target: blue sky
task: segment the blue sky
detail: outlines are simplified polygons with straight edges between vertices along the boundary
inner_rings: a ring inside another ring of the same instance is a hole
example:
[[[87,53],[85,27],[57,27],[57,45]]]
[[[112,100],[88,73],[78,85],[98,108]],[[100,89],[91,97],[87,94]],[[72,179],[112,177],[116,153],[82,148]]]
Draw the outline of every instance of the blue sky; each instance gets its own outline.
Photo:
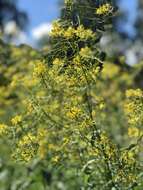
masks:
[[[29,24],[30,29],[39,25],[42,23],[46,22],[50,22],[54,19],[58,17],[59,11],[59,9],[58,4],[59,0],[19,0],[19,7],[27,12],[30,22],[30,26]]]
[[[127,12],[129,16],[127,21],[126,19],[124,22],[122,20],[120,24],[119,22],[119,28],[120,26],[121,30],[123,30],[129,33],[131,35],[129,36],[134,36],[135,34],[135,30],[133,26],[134,23],[136,19],[137,14],[137,10],[136,12],[138,5],[138,0],[120,0],[119,3],[120,6],[123,11]]]
[[[19,6],[21,9],[26,11],[29,17],[29,20],[30,22],[28,26],[28,37],[31,41],[32,39],[32,31],[36,29],[41,25],[46,23],[50,23],[55,19],[58,17],[60,10],[59,5],[58,7],[59,0],[19,0]],[[128,31],[132,35],[134,35],[134,29],[131,24],[132,23],[134,23],[135,19],[135,12],[137,5],[137,1],[139,0],[120,0],[119,3],[123,10],[127,10],[130,15],[129,19],[126,22],[121,24],[124,25],[124,30]],[[122,27],[120,23],[121,29]],[[44,27],[45,29],[45,24]]]
[[[21,42],[23,43],[23,39],[24,39],[24,43],[29,43],[33,45],[34,39],[33,32],[34,34],[36,33],[32,31],[34,30],[34,31],[42,27],[44,24],[44,29],[49,27],[51,26],[48,26],[51,22],[57,18],[58,18],[60,11],[59,4],[59,0],[19,0],[18,3],[19,8],[27,13],[27,14],[29,18],[29,23],[27,29],[26,34],[22,35],[22,39],[18,40],[18,43]],[[47,25],[46,27],[45,25],[46,23]]]

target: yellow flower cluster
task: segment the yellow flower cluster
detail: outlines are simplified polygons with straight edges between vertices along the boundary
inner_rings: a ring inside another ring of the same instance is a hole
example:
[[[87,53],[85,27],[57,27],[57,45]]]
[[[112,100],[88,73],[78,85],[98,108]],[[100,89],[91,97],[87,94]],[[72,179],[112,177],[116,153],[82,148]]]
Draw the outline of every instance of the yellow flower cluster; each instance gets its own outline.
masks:
[[[126,116],[127,114],[129,124],[134,125],[138,125],[140,126],[143,122],[143,92],[139,89],[135,90],[131,89],[126,91],[126,95],[127,99],[124,105],[124,109]]]
[[[69,39],[74,37],[75,33],[75,29],[72,27],[70,27],[66,30],[65,31],[63,34],[64,38]]]
[[[26,161],[27,162],[28,162],[35,156],[37,148],[36,147],[37,143],[37,139],[36,136],[35,136],[31,133],[29,132],[28,134],[24,135],[18,143],[16,151],[16,155],[18,152],[18,154],[22,160]]]
[[[75,29],[75,32],[76,36],[83,40],[84,39],[92,38],[96,36],[95,35],[92,30],[88,29],[85,29],[83,25],[80,25],[77,29],[76,31]]]
[[[52,28],[52,29],[50,33],[50,36],[55,37],[62,36],[62,35],[64,31],[61,25],[58,20],[54,22],[53,21]]]
[[[64,29],[58,21],[53,23],[53,27],[51,32],[50,35],[54,37],[63,37],[67,39],[70,39],[74,37],[80,38],[82,40],[87,40],[87,39],[95,37],[95,35],[93,31],[89,29],[85,29],[83,25],[78,26],[77,29],[76,29],[72,27],[71,26],[66,29]]]
[[[73,107],[73,109],[72,107],[68,113],[67,111],[67,116],[72,119],[74,119],[79,116],[79,115],[81,111],[79,108],[75,107]]]
[[[40,62],[36,64],[34,69],[33,76],[38,77],[46,73],[46,65],[45,67],[44,63]]]
[[[140,118],[137,112],[138,107],[137,106],[135,102],[126,102],[124,106],[124,110],[126,115],[128,116],[128,120],[129,124],[133,124],[133,125],[137,123],[137,121],[138,123]]]
[[[22,121],[22,116],[21,115],[17,115],[11,119],[11,121],[12,125],[16,125]]]
[[[109,12],[111,9],[112,8],[110,4],[108,3],[101,5],[100,7],[96,9],[96,14],[99,15],[103,15],[109,13]]]
[[[37,140],[35,136],[30,133],[26,134],[28,135],[23,136],[23,138],[19,141],[18,145],[21,146],[31,144],[33,142],[37,142]]]
[[[22,146],[19,151],[19,149],[17,149],[18,152],[20,152],[21,149],[21,159],[22,159],[22,161],[28,162],[31,161],[31,160],[35,156],[35,149],[33,147],[31,149],[24,149]],[[22,149],[21,148],[22,148]]]
[[[127,98],[136,97],[143,97],[143,93],[141,89],[135,89],[137,90],[130,89],[126,91],[126,96]]]
[[[123,151],[121,157],[122,161],[129,164],[134,164],[135,162],[135,152],[133,151]]]

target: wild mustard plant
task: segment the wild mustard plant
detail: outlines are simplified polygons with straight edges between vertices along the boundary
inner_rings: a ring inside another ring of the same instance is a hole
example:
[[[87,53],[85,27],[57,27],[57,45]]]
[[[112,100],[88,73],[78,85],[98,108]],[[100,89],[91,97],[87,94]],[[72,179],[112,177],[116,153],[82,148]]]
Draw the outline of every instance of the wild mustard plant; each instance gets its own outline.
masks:
[[[47,189],[101,189],[106,190],[142,188],[142,166],[140,160],[140,145],[142,138],[140,131],[142,119],[142,90],[127,91],[124,109],[126,114],[130,124],[136,124],[123,131],[136,138],[133,142],[126,144],[127,146],[119,145],[111,133],[111,126],[116,128],[118,114],[123,117],[120,111],[124,101],[124,89],[132,83],[129,75],[124,72],[121,76],[121,68],[110,63],[104,64],[105,55],[100,49],[98,43],[102,34],[101,29],[110,22],[114,9],[111,4],[104,3],[99,6],[95,3],[87,1],[65,1],[65,7],[60,20],[54,22],[50,37],[50,48],[48,54],[40,55],[37,60],[32,60],[33,73],[30,72],[31,79],[37,82],[32,82],[32,86],[27,86],[27,99],[24,103],[25,107],[23,113],[12,117],[9,126],[0,124],[0,133],[7,137],[8,142],[12,143],[12,158],[25,164],[23,179],[19,181],[14,186],[20,189],[36,188]],[[92,19],[88,17],[89,12],[94,9]],[[113,116],[116,116],[116,121],[108,119]],[[112,82],[119,77],[118,82]],[[116,109],[120,109],[114,115],[114,113]],[[10,179],[10,188],[13,185]],[[136,123],[129,121],[135,119]],[[115,104],[119,101],[118,106]],[[80,11],[84,8],[85,11]],[[124,118],[121,123],[124,123]],[[129,109],[130,107],[135,109]]]

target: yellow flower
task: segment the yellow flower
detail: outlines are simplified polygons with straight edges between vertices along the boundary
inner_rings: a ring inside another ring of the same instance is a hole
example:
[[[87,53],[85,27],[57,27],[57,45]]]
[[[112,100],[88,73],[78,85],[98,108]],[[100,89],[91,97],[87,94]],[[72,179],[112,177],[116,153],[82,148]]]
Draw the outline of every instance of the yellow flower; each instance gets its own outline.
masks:
[[[134,127],[130,127],[129,129],[128,127],[128,136],[131,137],[139,137],[140,132],[138,128]]]
[[[21,115],[17,115],[11,119],[12,124],[15,125],[16,125],[22,121],[22,116]]]
[[[137,89],[135,90],[131,89],[126,91],[126,96],[127,98],[136,97],[143,97],[143,93],[141,89]]]
[[[126,93],[127,100],[125,101],[124,108],[125,114],[127,115],[128,123],[132,125],[142,125],[143,121],[143,94],[142,90],[138,89],[137,90],[129,89],[131,90],[127,90]]]
[[[28,162],[34,157],[37,152],[37,148],[38,142],[37,137],[30,132],[20,138],[17,144],[16,154],[18,153],[21,159],[27,162]]]
[[[80,25],[75,32],[77,37],[79,37],[81,39],[85,39],[85,40],[89,38],[93,38],[95,35],[92,30],[88,29],[85,29],[83,25]]]
[[[31,160],[35,155],[35,148],[33,147],[31,147],[27,149],[24,148],[20,149],[22,148],[18,148],[16,151],[20,153],[20,157],[23,161],[27,162],[31,161]]]
[[[110,9],[111,11],[112,6],[108,3],[101,5],[100,7],[96,9],[96,14],[99,15],[103,15],[109,13]]]
[[[31,133],[27,133],[29,134],[23,136],[21,140],[19,141],[18,146],[22,146],[27,145],[32,143],[36,143],[37,142],[37,138],[33,135]]]
[[[138,116],[134,115],[132,116],[128,119],[128,123],[133,125],[137,124],[140,120],[140,118]]]
[[[0,124],[0,134],[1,136],[7,134],[7,132],[8,126],[4,124]]]

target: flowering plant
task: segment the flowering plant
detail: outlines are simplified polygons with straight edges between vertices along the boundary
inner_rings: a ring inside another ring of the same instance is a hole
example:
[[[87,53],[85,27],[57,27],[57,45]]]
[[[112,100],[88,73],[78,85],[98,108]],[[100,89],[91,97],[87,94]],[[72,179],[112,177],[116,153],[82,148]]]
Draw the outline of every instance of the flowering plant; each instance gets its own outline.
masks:
[[[30,81],[34,81],[30,86],[18,84],[19,88],[24,86],[23,95],[27,97],[27,101],[20,101],[21,109],[21,113],[14,114],[7,125],[2,123],[0,126],[0,133],[4,142],[13,144],[10,150],[11,157],[21,165],[5,163],[4,168],[10,168],[9,173],[14,173],[13,177],[17,177],[17,172],[22,173],[22,177],[18,176],[19,180],[14,182],[15,179],[9,180],[12,182],[2,185],[7,188],[28,189],[103,189],[139,189],[143,187],[142,178],[141,151],[142,131],[141,127],[142,123],[142,105],[143,93],[141,89],[133,90],[127,90],[125,95],[125,89],[127,89],[135,84],[134,75],[127,72],[121,72],[121,68],[113,64],[110,60],[106,59],[105,53],[101,51],[99,44],[102,34],[102,30],[109,24],[114,14],[114,6],[110,3],[94,3],[91,1],[74,1],[66,0],[61,19],[53,23],[53,28],[50,34],[50,47],[47,53],[36,52],[37,59],[32,59],[30,65],[33,69],[29,70]],[[10,84],[15,85],[15,80],[12,80]],[[91,17],[89,17],[89,12],[93,10]],[[124,124],[128,124],[130,126],[125,128]],[[130,138],[131,143],[127,142]],[[82,10],[87,7],[86,11]],[[97,21],[95,24],[92,20]],[[113,98],[113,90],[115,95]],[[122,132],[117,134],[119,130]]]

